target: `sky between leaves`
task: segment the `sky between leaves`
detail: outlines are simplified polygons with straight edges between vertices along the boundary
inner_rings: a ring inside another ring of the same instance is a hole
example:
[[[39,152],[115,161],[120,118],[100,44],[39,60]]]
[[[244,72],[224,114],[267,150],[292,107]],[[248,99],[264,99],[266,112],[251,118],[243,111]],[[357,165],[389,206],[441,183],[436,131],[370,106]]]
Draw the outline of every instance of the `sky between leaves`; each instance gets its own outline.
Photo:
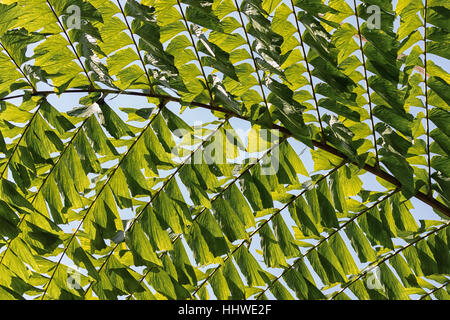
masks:
[[[125,121],[125,114],[120,111],[118,107],[139,106],[144,106],[148,103],[142,98],[120,96],[112,98],[112,94],[106,98],[108,103]],[[63,95],[60,99],[53,96],[49,96],[49,100],[54,106],[58,106],[58,111],[68,111],[79,104],[77,95]],[[415,219],[422,219],[439,220],[440,218],[436,215],[426,206],[415,200],[411,200],[416,209],[411,210]],[[207,115],[206,110],[197,109],[193,110],[188,110],[184,113],[183,117],[187,122],[192,123],[199,120],[208,121],[215,120],[215,118]],[[363,179],[364,183],[364,188],[370,190],[382,190],[381,186],[370,175],[366,174]],[[313,172],[313,164],[310,153],[306,152],[301,157],[309,173]],[[430,55],[429,60],[434,61],[444,69],[448,69],[448,61],[444,59]],[[248,128],[248,123],[238,120],[234,120],[235,128]],[[290,141],[297,153],[301,152],[304,146],[298,142]],[[256,250],[262,250],[259,241],[255,241],[252,245],[252,252],[257,256]],[[129,218],[132,213],[129,209],[120,213],[122,218]],[[168,106],[174,111],[178,111],[178,107],[175,103]],[[274,270],[270,269],[276,277],[280,274],[282,270]],[[315,281],[321,283],[320,277],[315,273],[313,273]],[[188,193],[186,189],[182,189],[183,195],[188,199]],[[294,226],[295,222],[291,219],[288,226]],[[194,264],[194,258],[191,252],[190,255],[191,260]],[[354,16],[348,19],[349,22],[354,21]],[[281,207],[282,203],[278,203],[276,207]],[[347,3],[352,7],[352,2],[350,1]],[[284,215],[285,219],[289,219],[288,215]],[[350,242],[346,239],[346,243],[348,246]],[[353,250],[352,256],[357,256]],[[293,22],[292,15],[289,20]],[[126,5],[123,0],[121,5]],[[395,9],[396,2],[392,5]],[[374,75],[369,72],[369,76]],[[319,81],[315,77],[314,81]],[[305,30],[302,26],[301,31]],[[65,228],[73,227],[70,225]],[[256,86],[255,90],[259,90]],[[327,112],[322,110],[324,114]],[[414,114],[414,110],[410,111]],[[267,90],[266,94],[270,93]],[[305,47],[309,50],[308,46]],[[66,261],[70,264],[69,260]],[[407,50],[405,53],[408,54]]]

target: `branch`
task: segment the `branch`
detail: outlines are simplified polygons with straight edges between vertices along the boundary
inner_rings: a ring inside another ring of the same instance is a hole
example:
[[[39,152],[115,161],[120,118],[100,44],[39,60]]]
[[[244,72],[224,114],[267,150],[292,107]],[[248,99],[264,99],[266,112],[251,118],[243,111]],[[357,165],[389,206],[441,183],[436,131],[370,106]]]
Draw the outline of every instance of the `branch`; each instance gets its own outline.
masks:
[[[254,230],[249,236],[249,239],[244,240],[223,260],[223,264],[219,264],[206,278],[194,291],[191,295],[194,296],[212,277],[225,263],[230,257],[247,242],[251,241],[252,237],[256,234],[268,223],[285,209],[293,202],[309,190],[305,188],[302,192],[297,195],[291,197],[291,198],[283,207],[279,209],[273,214],[272,214],[270,218],[261,223],[259,227]],[[344,160],[340,165],[336,166],[325,175],[318,179],[315,183],[316,185],[336,171],[346,163]]]
[[[129,31],[134,45],[140,61],[142,65],[150,87],[150,92],[154,94],[154,91],[152,83],[150,77],[146,68],[144,60],[140,51],[137,43],[135,39],[134,34],[131,28],[127,19],[127,17],[119,0],[117,0],[118,5],[123,16],[127,27]]]
[[[284,142],[288,139],[284,136],[281,141],[277,144],[269,149],[265,154],[249,165],[236,177],[225,187],[211,200],[211,204],[219,198],[247,172],[256,165],[266,156],[273,150],[278,147]],[[188,230],[195,222],[208,208],[204,207],[201,212],[196,215],[192,221],[192,224],[187,226]],[[139,283],[141,283],[154,268],[150,267],[140,280]],[[172,239],[172,245],[182,237],[180,233],[173,241]],[[158,258],[162,258],[168,251],[164,251]],[[133,294],[130,294],[127,298],[128,301],[131,298]]]
[[[56,162],[52,167],[50,171],[47,175],[34,196],[32,201],[30,202],[33,206],[34,202],[51,175],[66,152],[72,144],[76,137],[83,127],[86,122],[89,118],[86,118],[81,125],[77,130],[58,158]],[[11,243],[17,238],[13,238],[8,240],[5,251],[4,251],[2,256],[0,259],[0,264],[2,264],[4,257],[5,259],[6,254],[10,248]],[[27,216],[27,214],[24,214],[17,225],[17,228],[19,228]]]
[[[381,203],[388,199],[399,191],[399,189],[397,189],[376,202],[374,204],[355,215],[344,223],[338,228],[331,232],[328,236],[321,239],[317,244],[312,247],[304,254],[300,257],[296,259],[293,263],[282,272],[281,275],[276,278],[271,282],[269,286],[256,296],[256,301],[260,297],[288,272],[298,264],[305,257],[312,251],[316,249],[321,245],[337,233],[345,228],[349,224],[355,220],[360,216],[364,214]]]
[[[414,196],[434,209],[440,212],[449,217],[450,217],[450,209],[446,205],[432,197],[431,195],[428,195],[418,190]],[[395,177],[384,171],[380,168],[368,164],[364,164],[363,169],[375,175],[392,184],[397,187],[401,188],[401,184]],[[332,154],[342,158],[347,157],[338,150],[333,147],[323,143],[315,141],[313,141],[314,146],[319,148]],[[353,164],[358,165],[357,162]]]
[[[211,104],[214,105],[214,101],[211,89],[202,63],[199,54],[196,44],[195,44],[193,36],[189,28],[189,26],[186,18],[179,0],[177,0],[177,3],[184,21],[185,27],[190,37],[191,42],[195,52],[195,54],[199,63],[204,80],[211,100],[210,101]]]
[[[193,150],[190,154],[177,168],[169,177],[164,183],[158,191],[154,194],[143,208],[134,219],[131,223],[128,230],[131,231],[135,224],[142,215],[149,205],[153,203],[153,202],[164,189],[176,175],[181,169],[192,157],[199,149],[203,147],[205,143],[209,141],[215,134],[228,120],[227,118],[206,138],[202,142],[198,147]],[[120,242],[114,246],[101,266],[97,272],[101,272],[118,246],[119,246]],[[89,286],[84,293],[85,296],[93,285],[94,281],[92,281]]]
[[[32,83],[28,77],[25,73],[12,56],[3,44],[0,41],[0,46],[6,53],[10,59],[14,64],[18,70],[25,78],[32,89],[33,92],[36,92],[36,88],[35,87]]]
[[[68,34],[62,23],[59,18],[56,12],[51,4],[48,0],[46,0],[47,3],[52,12],[56,19],[58,24],[65,35],[68,42],[71,47],[85,74],[92,88],[95,86],[90,78],[88,73],[81,59]]]
[[[251,46],[250,40],[242,17],[242,13],[240,10],[237,0],[233,0],[238,13],[240,20],[242,28],[243,28],[247,44],[249,48],[249,51],[251,55],[256,73],[258,81],[262,94],[265,105],[268,110],[269,110],[269,108],[264,90],[259,72],[259,69],[257,65],[253,50]]]
[[[419,300],[423,300],[427,297],[442,289],[448,285],[450,284],[450,279],[449,279],[440,286],[435,288],[429,292],[422,296],[421,296]]]
[[[182,99],[180,98],[167,95],[146,93],[142,92],[124,91],[108,89],[99,89],[95,88],[90,90],[84,89],[74,89],[68,90],[62,93],[84,93],[95,92],[130,95],[158,98],[167,101],[182,103]],[[414,196],[434,209],[449,217],[450,217],[450,208],[430,195],[417,191]],[[379,168],[372,166],[368,164],[364,164],[362,168],[367,171],[389,182],[397,187],[401,187],[401,184],[395,177]],[[252,122],[252,120],[246,117],[225,109],[207,104],[196,102],[190,102],[191,107],[199,107],[214,111],[223,113],[229,116]],[[324,142],[312,140],[312,144],[316,147],[344,159],[348,158],[340,151]],[[272,124],[272,129],[276,129],[285,134],[289,137],[293,136],[289,130],[276,124]],[[31,95],[33,96],[57,94],[55,91],[39,91]],[[10,97],[0,98],[0,101],[22,97],[26,94]]]
[[[52,281],[53,280],[57,270],[71,243],[75,238],[76,235],[81,228],[83,224],[89,213],[100,196],[125,159],[132,149],[148,129],[153,121],[159,114],[164,106],[164,104],[161,104],[156,115],[150,120],[146,127],[142,130],[140,134],[129,148],[116,166],[107,180],[103,185],[93,201],[82,218],[79,224],[76,229],[73,233],[68,242],[60,258],[57,263],[49,280],[45,286],[45,289],[41,297],[42,301],[43,300]]]
[[[425,235],[418,238],[407,245],[392,253],[388,255],[379,262],[374,266],[371,266],[369,270],[371,270],[379,266],[390,259],[418,242],[439,231],[449,226],[450,222],[444,224],[438,228],[433,230]],[[355,282],[362,278],[362,277],[366,275],[367,271],[360,273],[355,279],[354,279],[348,283],[342,288],[332,296],[331,295],[330,300],[332,300]]]
[[[297,31],[299,35],[301,47],[306,66],[307,71],[309,78],[309,80],[311,87],[313,98],[315,103],[316,111],[320,127],[323,141],[325,141],[325,136],[321,118],[319,107],[313,82],[312,74],[310,68],[307,57],[306,50],[304,46],[303,38],[300,29],[294,4],[293,0],[290,0],[294,17],[296,24]]]
[[[374,121],[372,109],[372,105],[369,85],[368,80],[366,61],[364,52],[363,47],[363,38],[361,34],[361,30],[360,26],[358,13],[357,9],[356,0],[353,0],[356,20],[359,42],[359,46],[362,58],[362,64],[364,72],[364,77],[368,99],[369,111],[372,130],[373,138],[373,142],[375,150],[376,162],[376,166],[379,167],[379,158],[376,138],[376,134]]]

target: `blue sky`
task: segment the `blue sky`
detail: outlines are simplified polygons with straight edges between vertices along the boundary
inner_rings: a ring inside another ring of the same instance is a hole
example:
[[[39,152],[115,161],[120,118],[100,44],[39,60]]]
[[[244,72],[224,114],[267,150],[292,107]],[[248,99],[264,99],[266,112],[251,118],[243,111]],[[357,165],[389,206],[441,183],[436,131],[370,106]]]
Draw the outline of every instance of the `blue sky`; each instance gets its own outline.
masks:
[[[124,107],[150,107],[145,98],[125,95],[115,96],[109,95],[106,100],[109,105],[125,120],[127,115],[118,109]],[[80,94],[63,94],[62,96],[50,95],[48,98],[51,104],[61,111],[68,111],[79,105],[79,99],[84,95]],[[192,109],[187,108],[183,113],[182,117],[185,121],[192,125],[199,121],[206,122],[216,120],[209,111],[200,108]],[[420,219],[425,219],[440,220],[439,216],[433,213],[430,207],[413,198],[411,201],[414,207],[412,212],[417,221]],[[363,188],[370,190],[385,190],[376,180],[374,176],[370,174],[366,174],[360,177],[364,183]],[[310,152],[304,152],[301,156],[301,160],[309,172],[313,172],[313,163]],[[235,129],[240,129],[245,130],[249,129],[249,124],[243,120],[233,119],[230,122]],[[449,64],[447,60],[431,55],[427,58],[449,71]],[[299,154],[303,151],[304,145],[292,139],[288,139],[291,144]],[[251,250],[255,252],[260,249],[258,236],[255,236],[252,245]],[[295,225],[286,209],[282,214],[284,219],[291,226]],[[169,103],[168,107],[177,114],[179,111],[179,106],[174,103]],[[121,212],[124,219],[128,219],[133,216],[133,212]],[[282,271],[279,269],[272,269],[270,270],[274,275],[278,275]],[[189,198],[186,188],[182,188],[183,194]],[[69,265],[73,265],[67,257],[63,261]],[[348,240],[344,233],[340,233],[348,245]],[[354,251],[349,249],[357,262],[358,260]],[[355,25],[353,16],[347,21]],[[320,279],[314,274],[315,280],[320,284]],[[353,1],[348,1],[349,5],[353,8]],[[315,78],[313,83],[318,84],[319,80]],[[64,228],[70,230],[73,226],[71,225]],[[195,264],[191,253],[190,256],[193,264]],[[394,9],[397,1],[393,1]],[[259,260],[262,261],[262,256],[259,256]],[[277,207],[282,206],[278,202]],[[254,89],[260,91],[259,87]],[[398,26],[398,19],[395,24]],[[302,89],[309,89],[308,86]],[[412,110],[413,113],[419,110]],[[188,247],[185,242],[186,249]],[[211,294],[213,290],[209,290]],[[290,259],[289,263],[293,262]]]

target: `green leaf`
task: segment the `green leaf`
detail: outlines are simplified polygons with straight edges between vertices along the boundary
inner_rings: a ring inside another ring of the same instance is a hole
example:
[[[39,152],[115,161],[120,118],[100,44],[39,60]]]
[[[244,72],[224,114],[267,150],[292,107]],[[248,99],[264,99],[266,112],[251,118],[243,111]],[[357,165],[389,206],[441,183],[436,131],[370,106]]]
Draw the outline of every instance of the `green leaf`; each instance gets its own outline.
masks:
[[[163,230],[155,214],[149,205],[143,212],[141,217],[140,222],[144,231],[148,236],[151,243],[155,251],[162,251],[160,250],[168,251],[173,249],[172,243],[167,232]]]
[[[234,242],[235,240],[247,238],[244,225],[228,202],[221,198],[217,198],[213,203],[213,208],[214,214],[219,223],[220,227],[223,232],[231,242]]]
[[[290,206],[289,209],[291,216],[298,226],[306,236],[314,236],[312,235],[320,236],[321,227],[317,220],[317,216],[313,215],[313,212],[306,202],[303,197],[299,197],[299,198],[295,200],[294,205]]]
[[[232,184],[224,193],[224,200],[232,207],[234,211],[238,216],[246,228],[250,227],[255,226],[255,219],[252,211],[248,203],[236,185]]]
[[[298,256],[300,252],[296,244],[296,242],[281,214],[277,214],[272,220],[275,237],[283,253],[286,258],[290,258]]]
[[[449,77],[444,60],[449,58],[449,6],[441,0],[411,1],[364,0],[355,7],[343,0],[241,0],[138,0],[120,1],[94,0],[3,0],[0,11],[0,298],[9,299],[193,300],[220,299],[242,300],[294,299],[448,299],[446,286],[450,264],[450,229],[446,227],[450,197]],[[375,275],[380,286],[372,286]]]
[[[248,250],[245,246],[241,246],[235,253],[236,261],[241,271],[244,275],[247,281],[250,286],[261,286],[265,284],[265,283],[261,275],[263,271],[258,263],[254,257],[250,254]]]
[[[240,276],[231,259],[228,259],[224,264],[223,270],[223,274],[226,280],[231,293],[231,298],[235,300],[239,299],[240,300],[247,298],[245,295],[244,284]]]
[[[326,298],[310,279],[303,277],[302,273],[294,268],[289,270],[288,272],[283,275],[283,278],[291,289],[294,291],[298,299],[324,299]]]
[[[385,122],[405,135],[411,138],[412,134],[411,130],[413,117],[411,115],[404,112],[399,112],[394,109],[386,107],[381,105],[382,106],[376,106],[373,110],[373,115]]]
[[[20,229],[18,228],[19,218],[15,213],[8,205],[5,201],[0,201],[0,218],[1,222],[0,227],[0,234],[7,237],[11,239],[16,237],[20,233]]]
[[[450,114],[449,112],[439,108],[434,108],[430,110],[430,114],[429,117],[432,122],[443,132],[448,136],[450,137],[450,129],[448,125],[448,121],[450,121]]]
[[[125,238],[127,240],[127,244],[130,248],[131,252],[135,255],[135,262],[137,265],[141,265],[143,261],[144,263],[148,262],[151,265],[162,266],[161,262],[158,258],[143,230],[140,224],[136,224],[126,233]]]
[[[394,245],[388,233],[384,230],[379,211],[375,206],[357,219],[358,223],[361,228],[365,233],[373,246],[380,244],[383,246],[392,250],[394,249]]]
[[[355,222],[348,224],[344,230],[346,234],[350,240],[352,246],[358,255],[358,257],[361,262],[365,262],[372,261],[376,258],[376,254],[373,248],[371,247],[369,242],[359,226]]]
[[[391,172],[400,182],[402,186],[402,193],[408,198],[414,195],[415,189],[413,178],[413,170],[406,161],[402,157],[392,153],[388,153],[383,150],[380,150],[380,154],[382,155],[381,162],[386,165]]]
[[[261,242],[261,246],[262,246],[265,263],[268,267],[282,267],[287,265],[285,260],[284,255],[272,231],[267,223],[260,229]]]

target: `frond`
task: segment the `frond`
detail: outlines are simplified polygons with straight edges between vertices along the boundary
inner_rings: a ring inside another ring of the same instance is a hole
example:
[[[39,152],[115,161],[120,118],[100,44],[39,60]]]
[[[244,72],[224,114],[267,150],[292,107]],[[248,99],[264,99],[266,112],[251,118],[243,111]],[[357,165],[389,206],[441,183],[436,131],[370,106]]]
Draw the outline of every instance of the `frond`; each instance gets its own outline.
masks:
[[[450,78],[448,74],[450,7],[443,1],[397,1],[395,9],[389,1],[329,0],[125,0],[2,0],[0,10],[0,299],[440,299],[449,300],[450,262],[450,160]]]

